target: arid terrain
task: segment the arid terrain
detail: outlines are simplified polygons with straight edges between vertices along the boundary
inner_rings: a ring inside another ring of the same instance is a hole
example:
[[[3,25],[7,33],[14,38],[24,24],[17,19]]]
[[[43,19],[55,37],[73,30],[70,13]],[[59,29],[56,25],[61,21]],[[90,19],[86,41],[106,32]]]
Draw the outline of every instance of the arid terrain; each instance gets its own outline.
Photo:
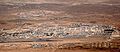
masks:
[[[119,52],[120,50],[120,0],[0,0],[0,52]]]

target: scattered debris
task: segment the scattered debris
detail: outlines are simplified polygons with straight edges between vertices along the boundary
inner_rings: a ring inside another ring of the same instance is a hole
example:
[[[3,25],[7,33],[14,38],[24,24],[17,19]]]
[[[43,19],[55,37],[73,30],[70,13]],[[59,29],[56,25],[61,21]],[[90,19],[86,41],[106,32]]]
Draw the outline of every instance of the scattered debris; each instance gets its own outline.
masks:
[[[47,46],[43,44],[34,44],[33,43],[32,48],[45,48]]]

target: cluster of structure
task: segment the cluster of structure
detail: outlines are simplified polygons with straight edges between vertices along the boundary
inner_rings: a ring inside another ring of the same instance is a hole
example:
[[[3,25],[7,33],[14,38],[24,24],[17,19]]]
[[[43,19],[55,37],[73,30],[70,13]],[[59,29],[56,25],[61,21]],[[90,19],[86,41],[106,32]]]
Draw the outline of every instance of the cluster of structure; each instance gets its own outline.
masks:
[[[67,25],[54,24],[52,25],[47,25],[47,23],[44,24],[38,25],[36,26],[38,27],[30,26],[24,27],[17,30],[11,29],[13,30],[6,30],[1,32],[0,39],[1,43],[3,41],[12,40],[16,40],[21,39],[25,41],[24,39],[27,39],[27,41],[34,39],[39,38],[37,39],[42,38],[44,38],[42,39],[47,38],[66,38],[81,37],[85,37],[96,36],[109,37],[111,36],[113,31],[115,31],[114,27],[107,25],[90,24],[88,23],[71,23]]]
[[[46,17],[54,15],[55,17],[55,15],[63,13],[64,12],[59,11],[61,12],[57,11],[53,11],[45,10],[37,10],[39,11],[32,10],[34,11],[24,12],[20,12],[16,14],[18,16],[22,19],[41,19],[42,17]]]

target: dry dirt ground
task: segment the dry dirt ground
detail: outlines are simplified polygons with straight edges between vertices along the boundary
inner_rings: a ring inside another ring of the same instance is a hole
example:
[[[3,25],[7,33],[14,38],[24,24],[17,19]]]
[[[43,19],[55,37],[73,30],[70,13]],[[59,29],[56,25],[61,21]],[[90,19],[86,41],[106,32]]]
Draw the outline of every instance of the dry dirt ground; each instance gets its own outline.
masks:
[[[120,1],[118,0],[33,0],[26,0],[22,1],[18,0],[0,0],[0,30],[8,30],[13,29],[24,26],[37,24],[40,23],[49,22],[53,22],[57,24],[63,24],[73,22],[87,23],[104,24],[111,25],[117,27],[119,31],[120,29]],[[119,50],[116,51],[112,49],[105,50],[93,49],[71,49],[73,50],[65,49],[50,49],[30,48],[18,49],[16,48],[12,49],[6,48],[4,49],[1,45],[0,50],[0,52],[117,52],[117,51],[119,52]],[[71,41],[73,42],[77,40],[66,40],[65,42],[69,41]],[[6,44],[6,43],[0,43],[0,45]],[[29,42],[23,42],[26,43],[31,43]],[[44,42],[40,42],[38,43],[42,43]],[[57,42],[60,43],[62,43],[61,42]],[[63,43],[64,43],[64,41],[62,42]],[[37,43],[39,42],[34,42]]]
[[[80,39],[82,40],[78,39],[62,39],[64,40],[60,39],[59,41],[52,41],[46,42],[48,41],[43,42],[45,41],[41,42],[17,42],[5,43],[1,43],[0,46],[0,51],[3,52],[117,52],[120,50],[118,49],[107,49],[101,48],[102,49],[95,48],[97,49],[91,48],[93,49],[86,48],[82,48],[78,46],[79,47],[67,48],[62,48],[59,46],[59,48],[55,48],[59,45],[63,45],[63,44],[72,43],[78,45],[80,45],[79,42],[83,43],[90,43],[87,41],[89,41],[92,42],[90,41],[97,42],[95,39],[96,38],[89,40],[86,41],[88,42],[85,42],[85,40]],[[41,48],[43,47],[34,47],[30,45],[33,44],[33,45],[36,44],[43,44],[47,45],[48,44],[52,44],[56,46],[51,47],[53,48],[49,47],[43,48],[45,47]],[[101,40],[97,40],[100,41],[105,41],[103,40],[99,39]],[[69,45],[69,46],[73,46],[71,45],[73,44]]]

